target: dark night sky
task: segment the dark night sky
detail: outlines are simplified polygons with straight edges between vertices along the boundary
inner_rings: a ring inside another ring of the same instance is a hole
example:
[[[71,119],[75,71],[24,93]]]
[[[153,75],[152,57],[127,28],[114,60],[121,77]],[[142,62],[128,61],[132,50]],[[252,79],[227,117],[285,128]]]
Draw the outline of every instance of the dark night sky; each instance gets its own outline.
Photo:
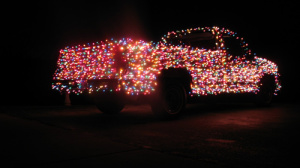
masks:
[[[295,89],[296,85],[293,77],[300,71],[296,68],[298,64],[296,60],[299,56],[299,12],[295,3],[285,1],[267,2],[244,2],[240,3],[225,1],[220,3],[216,2],[198,1],[194,2],[190,1],[172,1],[168,3],[160,1],[143,1],[136,3],[118,1],[98,2],[74,2],[70,3],[57,1],[17,4],[11,3],[2,7],[8,10],[1,10],[2,20],[2,43],[1,47],[2,67],[2,89],[7,101],[17,105],[16,97],[28,104],[51,104],[49,100],[54,96],[51,90],[51,80],[60,49],[68,45],[75,45],[104,40],[111,37],[129,37],[152,41],[157,41],[168,31],[207,26],[214,26],[225,27],[237,32],[241,36],[243,36],[257,54],[270,59],[278,64],[282,74],[284,91],[281,97],[289,97],[300,92]]]

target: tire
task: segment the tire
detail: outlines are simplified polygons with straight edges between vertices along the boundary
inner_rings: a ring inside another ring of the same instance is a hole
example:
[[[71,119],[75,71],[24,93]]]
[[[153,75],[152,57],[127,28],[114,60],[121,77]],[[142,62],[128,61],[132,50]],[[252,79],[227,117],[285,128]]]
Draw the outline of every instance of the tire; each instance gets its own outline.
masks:
[[[102,103],[97,103],[96,105],[98,109],[102,112],[106,114],[117,114],[121,112],[124,107],[124,106],[125,105],[111,102],[104,102]]]
[[[100,111],[106,114],[117,114],[121,112],[125,105],[125,102],[123,102],[123,98],[122,95],[110,94],[103,94],[105,95],[97,94],[99,95],[94,95],[93,99],[96,106]]]
[[[172,83],[168,82],[170,83],[164,85],[160,92],[156,97],[151,106],[154,114],[161,118],[165,118],[165,119],[169,118],[173,118],[177,117],[184,112],[186,104],[187,98],[186,92],[184,87],[180,84],[176,83]]]
[[[257,94],[256,99],[256,104],[260,106],[270,106],[272,102],[273,97],[275,89],[275,79],[274,77],[270,75],[265,75],[261,80],[260,86],[260,90]]]

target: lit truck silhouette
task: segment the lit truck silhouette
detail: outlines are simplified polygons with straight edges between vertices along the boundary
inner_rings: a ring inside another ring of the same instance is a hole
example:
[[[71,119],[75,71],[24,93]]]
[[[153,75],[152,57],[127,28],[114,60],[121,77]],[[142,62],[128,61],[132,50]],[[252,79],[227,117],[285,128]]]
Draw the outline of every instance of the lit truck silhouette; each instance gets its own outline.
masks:
[[[129,38],[107,40],[95,43],[81,45],[70,47],[60,50],[60,55],[57,64],[57,68],[53,76],[52,88],[64,92],[78,94],[87,94],[93,99],[99,109],[105,113],[116,113],[121,111],[125,104],[134,101],[142,101],[150,104],[154,113],[160,115],[169,117],[178,115],[185,110],[185,106],[191,99],[200,97],[215,96],[227,94],[252,94],[258,104],[267,105],[271,103],[272,97],[281,89],[279,78],[278,68],[276,64],[264,58],[258,57],[248,48],[248,44],[234,32],[224,28],[212,27],[201,27],[196,28],[170,32],[162,37],[161,41],[157,43],[153,42],[147,42],[140,40],[136,41]]]

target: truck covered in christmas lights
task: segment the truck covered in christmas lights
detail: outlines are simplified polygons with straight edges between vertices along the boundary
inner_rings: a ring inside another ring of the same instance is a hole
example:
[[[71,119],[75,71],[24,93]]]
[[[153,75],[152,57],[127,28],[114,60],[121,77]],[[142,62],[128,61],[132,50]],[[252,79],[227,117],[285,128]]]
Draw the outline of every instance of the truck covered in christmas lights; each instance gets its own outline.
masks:
[[[216,96],[226,94],[237,94],[250,93],[256,96],[256,101],[260,104],[268,104],[272,101],[272,96],[277,94],[281,87],[279,79],[278,67],[275,63],[263,58],[256,56],[249,48],[247,43],[234,32],[228,29],[216,27],[200,27],[183,30],[170,32],[162,37],[161,42],[147,42],[140,40],[134,40],[129,38],[113,39],[69,47],[60,50],[60,54],[57,64],[57,68],[53,76],[52,88],[63,93],[86,94],[92,97],[98,108],[105,113],[115,113],[120,112],[126,103],[130,100],[144,99],[150,104],[154,113],[164,116],[176,116],[184,111],[185,106],[192,98],[199,97]]]

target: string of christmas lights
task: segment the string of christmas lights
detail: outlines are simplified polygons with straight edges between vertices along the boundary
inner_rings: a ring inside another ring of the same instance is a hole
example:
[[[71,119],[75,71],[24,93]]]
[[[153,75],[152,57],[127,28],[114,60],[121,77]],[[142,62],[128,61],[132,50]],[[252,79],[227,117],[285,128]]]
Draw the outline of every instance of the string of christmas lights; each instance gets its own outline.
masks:
[[[280,90],[281,86],[279,80],[278,68],[276,64],[266,59],[255,56],[253,60],[246,59],[251,53],[247,43],[241,38],[237,37],[235,33],[227,29],[215,27],[200,27],[192,29],[188,29],[169,33],[163,37],[161,42],[157,43],[152,42],[136,41],[129,38],[125,38],[117,40],[112,39],[90,44],[81,45],[70,47],[66,47],[60,51],[60,55],[57,64],[58,67],[54,74],[53,78],[56,82],[52,83],[52,88],[64,92],[71,92],[79,94],[86,90],[90,93],[95,91],[100,92],[105,92],[124,91],[130,95],[150,94],[156,90],[157,82],[156,78],[160,73],[162,69],[175,68],[186,68],[192,77],[191,91],[190,96],[226,93],[241,93],[250,92],[257,93],[260,88],[259,84],[260,80],[266,73],[275,76],[276,88],[274,95]],[[178,45],[173,45],[167,42],[174,37],[180,37],[200,31],[201,32],[210,32],[216,38],[216,50],[201,49],[182,44]],[[226,41],[223,37],[225,35],[231,36],[240,41],[241,48],[245,51],[243,56],[233,56],[228,53],[225,47]],[[97,83],[89,83],[90,80],[98,80],[117,79],[117,87],[111,88],[107,82]]]

